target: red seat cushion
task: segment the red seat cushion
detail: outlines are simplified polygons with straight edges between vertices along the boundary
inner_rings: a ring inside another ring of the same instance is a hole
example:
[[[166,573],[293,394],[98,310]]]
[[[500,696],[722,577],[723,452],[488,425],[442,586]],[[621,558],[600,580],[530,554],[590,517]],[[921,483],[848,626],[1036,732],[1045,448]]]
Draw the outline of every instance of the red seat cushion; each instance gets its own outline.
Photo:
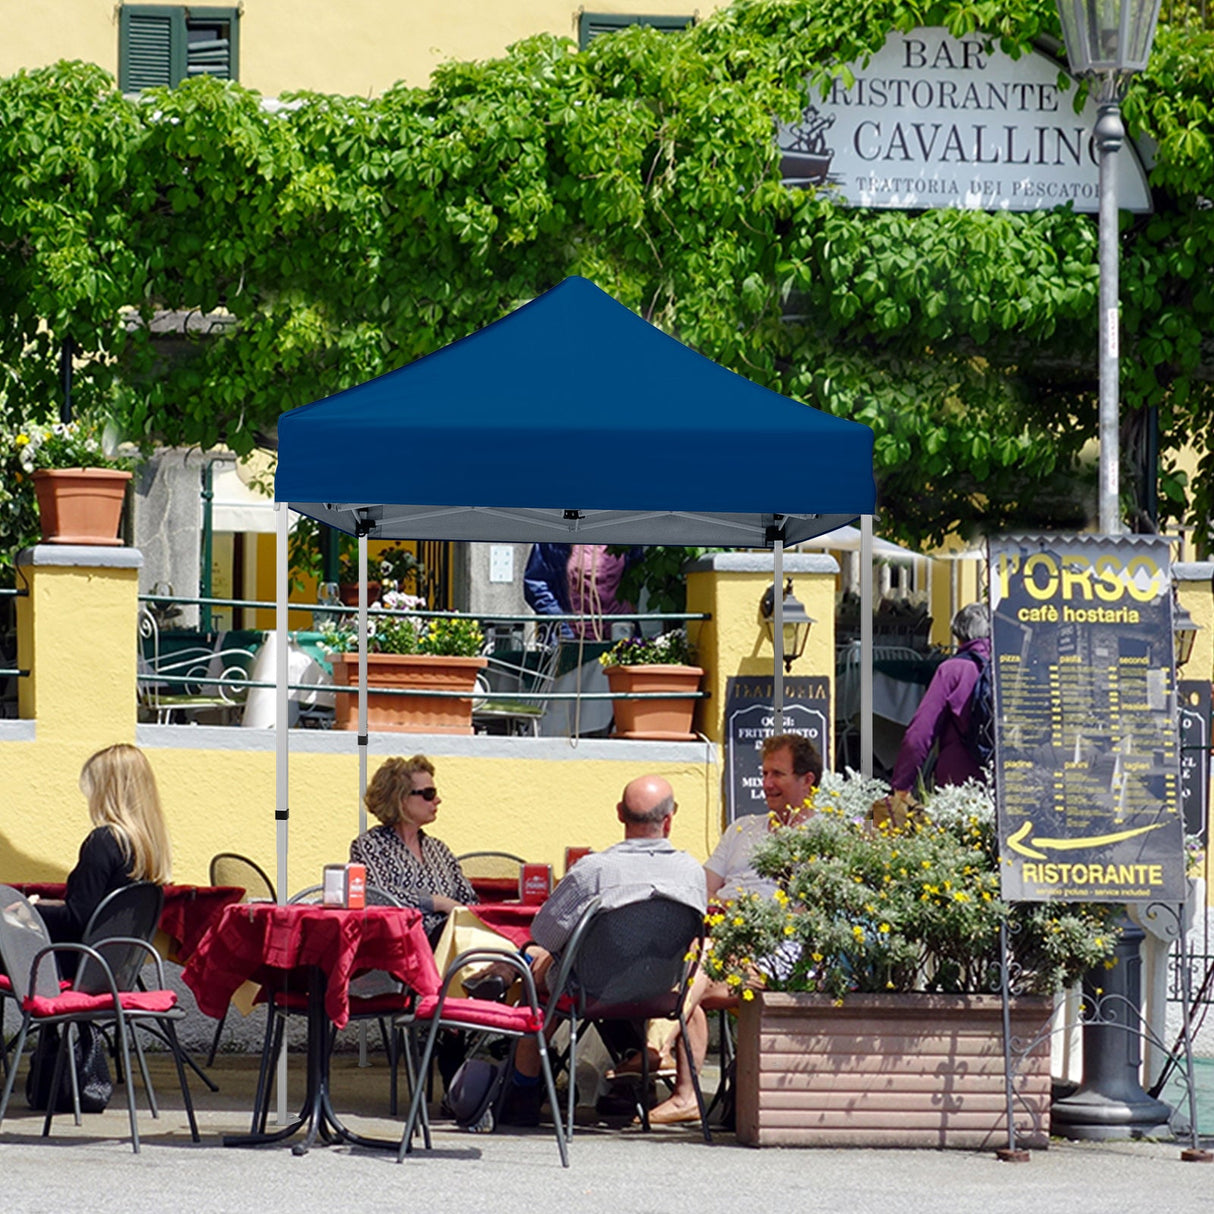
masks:
[[[409,995],[405,993],[386,992],[379,995],[368,997],[349,996],[349,1008],[351,1017],[390,1015],[398,1014],[406,1010],[409,1004]],[[296,990],[278,991],[274,996],[276,1007],[287,1011],[303,1013],[307,1011],[308,997],[306,992]],[[263,1003],[268,1001],[267,989],[263,987],[256,997],[255,1003]]]
[[[529,1006],[515,1007],[485,1000],[464,998],[448,998],[443,1006],[441,1018],[445,1021],[458,1021],[475,1027],[520,1033],[533,1033],[543,1030],[543,1012],[533,1013]],[[438,996],[430,995],[420,1000],[415,1013],[418,1020],[432,1020],[438,1007]]]
[[[38,1017],[112,1011],[114,1006],[112,996],[108,994],[91,995],[67,989],[55,998],[29,996],[23,1003],[24,1010]],[[154,1013],[165,1013],[172,1009],[177,1001],[176,993],[168,990],[128,991],[118,993],[123,1011]]]

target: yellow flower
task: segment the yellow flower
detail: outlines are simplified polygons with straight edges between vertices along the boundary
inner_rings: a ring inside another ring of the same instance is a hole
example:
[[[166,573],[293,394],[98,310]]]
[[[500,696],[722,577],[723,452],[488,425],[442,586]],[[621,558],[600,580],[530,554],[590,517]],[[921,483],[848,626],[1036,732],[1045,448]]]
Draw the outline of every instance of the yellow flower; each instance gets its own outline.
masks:
[[[784,928],[784,934],[790,937],[795,935],[796,930],[795,926],[791,924],[787,924]]]
[[[891,929],[889,923],[881,923],[878,928],[878,931],[883,934],[888,934]]]
[[[14,443],[16,447],[21,448],[29,444],[30,440],[29,436],[23,433],[19,433],[15,438]]]
[[[726,985],[733,987],[737,987],[742,984],[742,980],[740,976],[736,974],[729,974],[726,979]]]
[[[854,937],[858,940],[863,940],[865,933],[863,927],[856,925],[852,929]]]
[[[740,916],[735,916],[731,923],[735,926],[741,927],[745,925],[745,921],[744,917]]]
[[[752,989],[746,988],[741,993],[741,998],[745,1001],[752,1001],[754,998],[754,993]]]
[[[811,958],[815,963],[819,963],[823,961],[823,956],[820,952],[816,952],[811,954]]]

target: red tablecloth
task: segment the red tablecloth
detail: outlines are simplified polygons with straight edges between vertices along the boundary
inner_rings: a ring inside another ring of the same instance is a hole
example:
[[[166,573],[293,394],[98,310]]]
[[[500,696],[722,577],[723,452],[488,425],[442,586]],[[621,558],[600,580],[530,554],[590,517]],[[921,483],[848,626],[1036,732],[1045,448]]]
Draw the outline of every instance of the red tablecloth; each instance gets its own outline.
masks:
[[[538,904],[526,904],[515,902],[492,902],[480,904],[467,908],[485,925],[520,946],[526,943],[531,937],[531,924],[540,907]]]
[[[225,906],[240,901],[246,891],[236,887],[207,887],[168,884],[164,888],[164,904],[159,925],[170,941],[170,957],[183,963],[192,955],[201,939],[216,921]],[[66,889],[65,883],[13,883],[13,887],[28,896],[35,894],[42,898],[62,900]]]
[[[194,993],[201,1011],[215,1018],[222,1016],[235,990],[245,981],[282,982],[290,971],[313,966],[326,974],[325,1011],[335,1026],[344,1028],[349,1018],[348,984],[353,975],[368,969],[386,970],[423,996],[436,993],[441,983],[419,911],[377,906],[355,911],[302,904],[281,906],[264,902],[226,906],[214,928],[201,942],[184,970],[183,979]]]

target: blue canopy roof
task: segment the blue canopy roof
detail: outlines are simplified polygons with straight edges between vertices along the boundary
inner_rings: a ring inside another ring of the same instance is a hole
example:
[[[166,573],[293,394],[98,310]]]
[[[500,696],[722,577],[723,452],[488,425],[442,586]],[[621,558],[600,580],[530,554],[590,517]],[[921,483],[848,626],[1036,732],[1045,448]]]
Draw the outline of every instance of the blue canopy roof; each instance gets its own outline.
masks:
[[[365,523],[370,538],[594,542],[758,547],[807,539],[875,510],[871,429],[831,416],[750,382],[669,337],[583,278],[573,277],[484,329],[375,380],[284,414],[280,419],[276,499],[353,535]]]

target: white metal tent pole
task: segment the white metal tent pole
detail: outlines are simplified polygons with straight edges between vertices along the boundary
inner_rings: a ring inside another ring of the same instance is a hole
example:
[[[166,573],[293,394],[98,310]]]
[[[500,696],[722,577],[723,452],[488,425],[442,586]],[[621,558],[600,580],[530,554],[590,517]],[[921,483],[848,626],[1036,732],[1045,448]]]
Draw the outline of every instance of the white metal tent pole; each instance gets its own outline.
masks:
[[[289,696],[288,603],[289,594],[288,529],[289,506],[285,503],[276,503],[276,593],[275,636],[276,647],[275,698],[276,799],[275,804],[277,867],[277,893],[279,905],[286,903],[288,886],[289,799],[289,744],[288,721]],[[287,1043],[284,1036],[283,1046],[278,1059],[276,1120],[279,1125],[287,1125]]]
[[[360,836],[367,830],[365,798],[368,768],[368,678],[367,665],[368,599],[368,541],[365,532],[358,535],[358,566],[359,588],[358,611],[359,657],[358,686],[359,826],[358,832]],[[367,1026],[364,1021],[359,1028],[359,1067],[369,1067],[368,1054]]]
[[[784,730],[783,717],[784,692],[783,681],[784,672],[783,653],[783,540],[779,538],[774,541],[773,556],[773,728],[774,734],[782,734]]]
[[[368,694],[367,647],[368,625],[368,575],[367,571],[368,543],[366,534],[358,536],[359,593],[358,606],[358,632],[359,654],[358,677],[358,742],[359,764],[359,835],[365,833],[367,826],[366,809],[364,800],[367,784],[368,762]]]
[[[860,723],[861,775],[871,779],[873,770],[873,517],[864,514],[861,518],[861,543],[860,566],[861,594],[860,623],[861,654],[860,681]]]

